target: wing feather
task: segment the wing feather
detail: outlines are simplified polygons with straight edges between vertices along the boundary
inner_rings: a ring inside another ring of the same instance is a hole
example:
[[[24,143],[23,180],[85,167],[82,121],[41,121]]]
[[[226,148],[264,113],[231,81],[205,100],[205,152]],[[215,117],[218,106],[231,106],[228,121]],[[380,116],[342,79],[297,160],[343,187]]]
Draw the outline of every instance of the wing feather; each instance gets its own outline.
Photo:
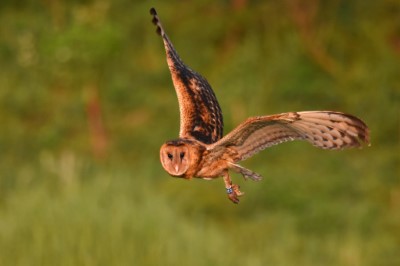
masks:
[[[223,120],[221,108],[213,91],[207,80],[199,74],[185,65],[179,56],[165,32],[156,11],[153,7],[150,12],[153,17],[153,22],[157,27],[157,33],[162,36],[167,57],[167,61],[179,103],[180,117],[180,128],[179,137],[184,138],[193,138],[207,144],[214,143],[222,137],[223,133]]]
[[[304,112],[296,112],[284,113],[276,115],[255,117],[249,118],[216,143],[209,145],[208,149],[215,151],[226,148],[235,151],[236,156],[235,161],[241,161],[268,147],[284,142],[295,140],[306,140],[316,147],[324,149],[340,149],[354,147],[359,147],[364,142],[369,144],[369,130],[366,124],[358,118],[354,116],[338,112],[328,111],[308,111]]]

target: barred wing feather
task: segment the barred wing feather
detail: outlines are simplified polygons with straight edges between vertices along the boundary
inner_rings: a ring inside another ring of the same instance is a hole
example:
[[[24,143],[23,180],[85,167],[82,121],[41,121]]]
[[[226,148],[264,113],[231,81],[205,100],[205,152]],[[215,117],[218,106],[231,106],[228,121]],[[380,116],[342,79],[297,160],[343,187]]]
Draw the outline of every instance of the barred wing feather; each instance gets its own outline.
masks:
[[[327,111],[307,111],[303,112],[291,112],[268,116],[253,117],[249,118],[216,143],[209,145],[208,149],[216,151],[222,148],[228,148],[236,152],[236,161],[244,160],[266,148],[284,142],[295,140],[306,140],[316,147],[324,149],[340,149],[361,146],[363,142],[369,143],[369,130],[365,123],[357,117],[339,112]]]

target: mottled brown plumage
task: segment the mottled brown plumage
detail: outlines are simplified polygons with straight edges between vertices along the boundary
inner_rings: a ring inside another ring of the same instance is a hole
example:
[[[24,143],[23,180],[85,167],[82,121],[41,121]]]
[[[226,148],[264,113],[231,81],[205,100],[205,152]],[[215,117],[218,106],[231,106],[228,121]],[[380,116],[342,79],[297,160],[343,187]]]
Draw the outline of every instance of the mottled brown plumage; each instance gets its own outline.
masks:
[[[179,102],[180,114],[180,129],[179,138],[194,138],[204,143],[209,144],[213,143],[221,138],[223,134],[223,121],[221,109],[214,93],[206,79],[185,65],[179,56],[165,32],[159,19],[155,9],[151,9],[150,13],[154,16],[152,21],[157,27],[157,33],[161,35],[166,52],[167,60],[173,82]]]
[[[237,163],[250,157],[268,147],[292,140],[304,140],[319,148],[326,149],[340,149],[354,147],[360,147],[363,143],[369,143],[369,130],[366,124],[357,117],[339,112],[329,111],[318,111],[292,112],[266,116],[251,117],[247,119],[224,137],[222,137],[223,123],[221,110],[215,95],[206,79],[186,66],[179,57],[163,28],[154,8],[149,11],[153,16],[153,22],[157,27],[157,32],[162,36],[167,56],[167,61],[178,98],[180,111],[180,128],[179,139],[165,142],[160,149],[160,159],[163,167],[170,175],[188,179],[194,178],[212,179],[222,176],[225,184],[229,199],[235,203],[239,202],[238,196],[243,195],[238,186],[232,183],[228,171],[230,169],[243,175],[244,178],[250,178],[257,181],[261,179],[260,175],[237,164]]]

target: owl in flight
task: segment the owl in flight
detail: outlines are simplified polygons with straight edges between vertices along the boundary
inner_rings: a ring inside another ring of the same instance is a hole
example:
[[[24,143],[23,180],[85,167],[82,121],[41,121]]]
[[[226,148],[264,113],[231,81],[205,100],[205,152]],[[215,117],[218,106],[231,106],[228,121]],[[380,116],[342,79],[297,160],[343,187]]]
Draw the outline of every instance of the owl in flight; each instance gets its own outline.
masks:
[[[362,142],[369,144],[369,130],[366,124],[357,117],[339,112],[331,111],[313,111],[291,112],[266,116],[250,117],[223,137],[223,119],[221,109],[214,93],[206,79],[191,69],[183,63],[165,32],[155,9],[151,8],[150,13],[153,17],[152,21],[157,27],[157,32],[162,38],[166,52],[167,62],[178,99],[180,114],[180,130],[178,139],[168,141],[161,146],[160,153],[161,166],[172,176],[188,179],[194,178],[213,179],[222,176],[228,197],[234,203],[239,203],[239,197],[243,195],[238,185],[232,183],[229,173],[229,169],[239,173],[246,179],[251,179],[257,181],[261,179],[260,175],[239,165],[238,162],[242,161],[270,146],[293,140],[304,140],[319,148],[326,149],[340,149],[361,146]]]

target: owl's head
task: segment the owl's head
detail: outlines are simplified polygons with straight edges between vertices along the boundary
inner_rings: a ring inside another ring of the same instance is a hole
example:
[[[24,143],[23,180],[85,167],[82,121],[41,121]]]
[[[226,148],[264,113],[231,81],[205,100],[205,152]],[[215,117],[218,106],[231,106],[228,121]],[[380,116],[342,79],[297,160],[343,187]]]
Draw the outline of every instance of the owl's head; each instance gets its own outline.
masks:
[[[178,140],[173,141],[169,141],[163,144],[160,149],[160,157],[161,163],[164,169],[172,176],[178,177],[182,177],[187,171],[190,165],[190,161],[191,157],[189,144]]]

